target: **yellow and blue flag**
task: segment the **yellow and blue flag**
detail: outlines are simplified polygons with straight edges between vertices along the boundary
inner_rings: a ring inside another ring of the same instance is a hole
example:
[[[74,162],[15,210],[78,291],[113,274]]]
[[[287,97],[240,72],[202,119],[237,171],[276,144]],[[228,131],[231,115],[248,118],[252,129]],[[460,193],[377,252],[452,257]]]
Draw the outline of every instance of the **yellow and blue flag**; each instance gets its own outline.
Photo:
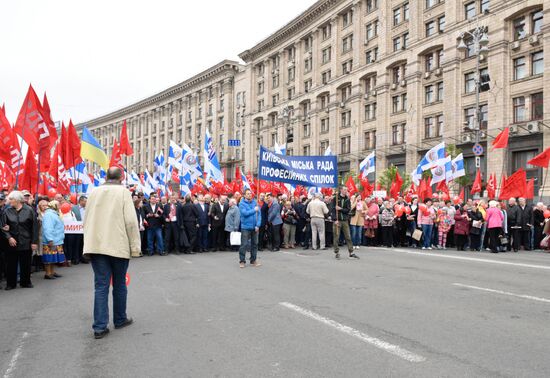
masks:
[[[81,157],[94,162],[101,166],[106,171],[109,167],[110,162],[105,152],[97,140],[93,136],[85,126],[82,133],[81,152]]]

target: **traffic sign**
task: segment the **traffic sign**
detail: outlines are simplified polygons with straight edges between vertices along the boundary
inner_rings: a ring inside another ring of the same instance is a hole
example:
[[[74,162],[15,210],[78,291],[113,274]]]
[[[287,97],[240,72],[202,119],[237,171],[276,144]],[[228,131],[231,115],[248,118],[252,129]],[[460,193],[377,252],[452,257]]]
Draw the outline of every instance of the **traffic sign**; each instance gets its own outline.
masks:
[[[476,143],[472,148],[472,150],[475,156],[481,156],[483,154],[484,150],[482,146],[478,143]]]
[[[238,139],[232,139],[228,140],[228,146],[233,147],[239,147],[241,145],[241,141]]]
[[[481,168],[481,158],[478,156],[476,156],[475,159],[475,164],[476,168]]]

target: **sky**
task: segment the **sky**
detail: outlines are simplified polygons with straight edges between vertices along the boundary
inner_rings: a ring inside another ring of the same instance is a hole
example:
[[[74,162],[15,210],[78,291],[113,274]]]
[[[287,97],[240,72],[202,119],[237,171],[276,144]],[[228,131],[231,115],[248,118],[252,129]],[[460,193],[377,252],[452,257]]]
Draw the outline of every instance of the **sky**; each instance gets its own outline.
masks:
[[[41,100],[46,90],[54,121],[68,121],[71,117],[75,123],[86,121],[126,106],[185,80],[225,59],[240,61],[238,54],[253,46],[271,34],[312,5],[316,0],[211,0],[207,2],[176,0],[99,0],[86,2],[71,0],[2,1],[2,20],[0,24],[0,104],[5,103],[8,119],[14,124],[30,83]]]

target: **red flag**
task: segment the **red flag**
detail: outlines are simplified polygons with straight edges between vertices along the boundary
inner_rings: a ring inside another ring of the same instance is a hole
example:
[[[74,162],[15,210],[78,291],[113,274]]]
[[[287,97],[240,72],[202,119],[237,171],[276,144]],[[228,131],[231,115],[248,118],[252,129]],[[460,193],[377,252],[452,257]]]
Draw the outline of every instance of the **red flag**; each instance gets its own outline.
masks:
[[[68,169],[75,166],[83,161],[80,155],[81,146],[81,142],[77,132],[71,120],[67,129],[65,151],[66,161],[64,161],[65,169]]]
[[[23,190],[27,190],[32,193],[36,191],[38,183],[39,177],[38,169],[37,165],[33,151],[29,148],[27,152],[24,171],[19,183],[19,189]]]
[[[363,189],[362,194],[362,198],[364,199],[371,196],[373,192],[374,188],[370,183],[369,184],[368,178],[361,178],[361,185]]]
[[[67,172],[64,167],[63,160],[61,152],[63,147],[62,148],[62,143],[58,143],[55,148],[52,156],[48,174],[52,179],[52,184],[56,185],[57,191],[61,194],[70,194],[70,178]]]
[[[502,189],[505,187],[507,178],[506,179],[506,175],[503,173],[501,177],[501,181],[499,189],[499,196],[498,198],[499,200],[503,198],[500,197],[501,192],[502,194]]]
[[[496,174],[494,173],[489,176],[489,180],[487,182],[487,187],[486,187],[489,199],[493,199],[497,197],[495,196],[496,192]]]
[[[358,190],[352,176],[350,175],[347,180],[345,185],[348,189],[348,191],[350,195],[351,196],[358,192]]]
[[[321,188],[321,193],[325,196],[332,196],[333,194],[333,189],[329,187],[323,187],[325,188]]]
[[[473,184],[471,190],[471,195],[473,195],[476,193],[480,193],[482,189],[482,182],[481,173],[479,169],[478,169],[476,173],[476,176]]]
[[[526,191],[524,197],[527,199],[534,199],[534,178],[532,178],[528,180],[526,184]]]
[[[131,156],[133,154],[133,150],[130,144],[127,132],[127,125],[126,120],[124,120],[120,136],[120,151],[121,155]]]
[[[44,121],[45,121],[49,131],[50,135],[50,142],[49,146],[50,148],[55,145],[56,142],[58,137],[56,129],[55,124],[51,118],[51,112],[48,100],[46,94],[47,93],[44,93],[43,104],[43,114],[45,118]]]
[[[123,168],[121,155],[120,151],[120,147],[116,139],[114,141],[110,162],[110,167],[116,166],[119,167]]]
[[[259,183],[259,192],[262,193],[267,193],[271,191],[271,186],[268,182],[264,180],[260,180]]]
[[[394,179],[391,185],[390,190],[390,198],[398,199],[397,198],[401,189],[402,183],[403,185],[403,180],[399,174],[399,170],[396,170],[395,178]]]
[[[425,198],[433,198],[432,182],[432,178],[431,177],[426,180]]]
[[[5,104],[4,102],[1,108],[0,108],[3,114],[5,114]]]
[[[0,160],[1,160],[7,163],[11,163],[11,154],[10,150],[13,144],[13,140],[15,137],[13,130],[3,111],[0,111]]]
[[[246,176],[249,184],[253,193],[257,192],[256,191],[257,186],[256,183],[256,179],[255,181],[251,173],[249,172]]]
[[[527,161],[528,164],[544,168],[548,168],[550,160],[550,147],[549,147],[540,154],[531,159],[531,160]]]
[[[449,195],[449,189],[447,185],[446,180],[444,180],[437,183],[436,190],[436,191],[440,192],[445,193],[448,195]]]
[[[464,202],[465,196],[465,192],[464,188],[462,188],[459,194],[459,197],[462,202]]]
[[[499,148],[505,148],[508,146],[509,132],[509,127],[506,127],[505,129],[496,136],[492,143],[492,148],[493,150]]]
[[[236,167],[235,175],[235,179],[232,183],[232,191],[233,193],[238,192],[242,193],[243,192],[242,175],[239,166]]]
[[[507,178],[500,192],[499,199],[507,200],[508,199],[517,197],[521,197],[525,195],[527,187],[526,172],[521,168],[508,178]]]
[[[43,150],[48,148],[50,141],[50,133],[43,114],[42,106],[32,86],[29,86],[29,89],[16,121],[14,128],[15,132],[21,136],[23,140],[27,143],[30,149],[36,154]]]

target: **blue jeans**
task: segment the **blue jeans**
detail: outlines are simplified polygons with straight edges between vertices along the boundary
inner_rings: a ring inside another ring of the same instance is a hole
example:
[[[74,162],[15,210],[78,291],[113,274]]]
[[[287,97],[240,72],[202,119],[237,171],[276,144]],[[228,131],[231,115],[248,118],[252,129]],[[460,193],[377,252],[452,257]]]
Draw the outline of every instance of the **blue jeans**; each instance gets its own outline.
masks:
[[[258,233],[254,230],[241,230],[241,244],[239,250],[239,263],[246,263],[246,251],[250,244],[250,263],[254,263],[257,257],[258,241]]]
[[[155,250],[154,249],[154,243],[156,239],[156,242],[157,252],[161,253],[164,252],[164,245],[162,233],[162,228],[160,227],[152,227],[147,229],[147,233],[148,251],[149,255],[150,255],[154,254]]]
[[[433,225],[422,225],[422,229],[423,235],[422,234],[423,240],[423,245],[421,245],[425,248],[429,248],[431,245],[432,235]]]
[[[91,254],[91,262],[94,273],[95,296],[94,299],[94,316],[93,331],[100,332],[108,328],[109,318],[108,299],[110,282],[111,276],[113,281],[113,321],[116,326],[123,324],[127,318],[126,311],[127,297],[126,274],[129,262],[129,259],[118,258],[110,256],[97,254]]]
[[[362,236],[363,226],[351,225],[350,224],[351,232],[351,236],[352,242],[354,246],[361,246],[362,242]]]

